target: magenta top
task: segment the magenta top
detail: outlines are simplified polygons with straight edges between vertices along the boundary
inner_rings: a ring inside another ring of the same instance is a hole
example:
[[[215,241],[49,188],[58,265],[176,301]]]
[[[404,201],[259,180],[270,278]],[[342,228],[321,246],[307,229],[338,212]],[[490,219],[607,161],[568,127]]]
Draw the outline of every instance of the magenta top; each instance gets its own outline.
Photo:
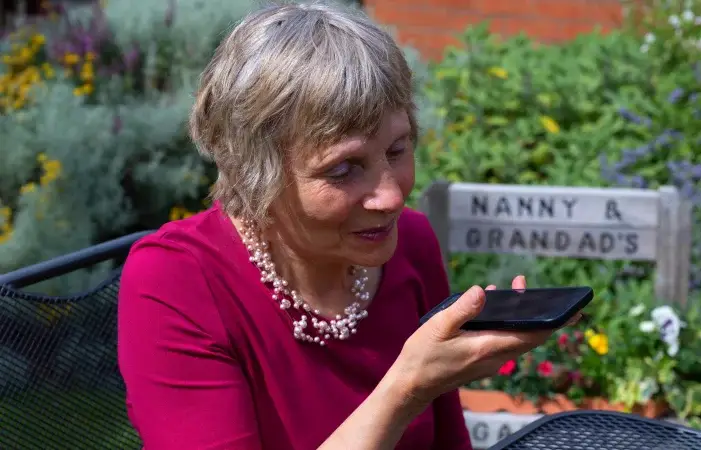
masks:
[[[380,381],[399,354],[407,338],[416,330],[420,316],[449,295],[449,287],[435,236],[425,216],[407,208],[398,221],[398,248],[385,266],[379,288],[368,308],[369,315],[358,324],[357,333],[346,341],[329,340],[326,347],[297,341],[293,336],[291,319],[271,298],[236,231],[221,209],[216,206],[183,220],[171,222],[134,245],[124,267],[119,298],[118,339],[119,365],[127,387],[127,407],[130,419],[141,436],[147,450],[264,450],[314,450],[354,411]],[[410,424],[396,449],[472,450],[457,391],[451,391],[439,398]]]

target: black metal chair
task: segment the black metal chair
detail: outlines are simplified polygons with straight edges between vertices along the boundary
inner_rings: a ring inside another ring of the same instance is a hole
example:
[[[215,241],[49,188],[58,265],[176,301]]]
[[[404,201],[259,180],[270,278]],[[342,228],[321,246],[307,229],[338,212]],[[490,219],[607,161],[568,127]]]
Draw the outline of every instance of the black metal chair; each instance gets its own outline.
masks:
[[[567,412],[545,416],[524,427],[488,449],[491,450],[701,450],[701,431],[696,430],[666,421],[647,419],[637,415],[614,412],[588,411]]]
[[[23,290],[29,286],[110,260],[121,261],[135,241],[150,232],[143,232],[130,235],[31,266],[0,276],[0,449],[54,449],[87,450],[104,449],[135,450],[141,448],[140,440],[128,421],[124,401],[124,386],[117,367],[116,346],[116,315],[120,268],[115,268],[107,279],[89,291],[62,297],[41,295]]]

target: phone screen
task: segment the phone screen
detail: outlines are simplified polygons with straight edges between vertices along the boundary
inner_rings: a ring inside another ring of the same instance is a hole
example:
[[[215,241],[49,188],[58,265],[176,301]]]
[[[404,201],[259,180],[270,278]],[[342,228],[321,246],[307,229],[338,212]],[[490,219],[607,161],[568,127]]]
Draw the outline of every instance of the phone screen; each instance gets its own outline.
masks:
[[[570,309],[574,307],[591,292],[589,288],[549,288],[547,289],[503,290],[486,291],[486,300],[483,310],[473,321],[517,321],[554,320]]]

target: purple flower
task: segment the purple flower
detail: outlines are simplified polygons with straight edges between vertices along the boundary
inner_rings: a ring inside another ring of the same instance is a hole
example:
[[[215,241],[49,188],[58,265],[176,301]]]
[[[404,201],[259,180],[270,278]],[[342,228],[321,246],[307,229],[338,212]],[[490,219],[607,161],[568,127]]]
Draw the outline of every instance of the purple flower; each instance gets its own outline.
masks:
[[[643,125],[647,126],[651,125],[651,120],[648,118],[641,117],[635,114],[629,110],[625,108],[620,108],[618,112],[621,116],[623,118],[628,121],[639,125]]]
[[[685,92],[684,90],[680,88],[676,88],[669,96],[668,98],[668,102],[674,104],[683,96]]]

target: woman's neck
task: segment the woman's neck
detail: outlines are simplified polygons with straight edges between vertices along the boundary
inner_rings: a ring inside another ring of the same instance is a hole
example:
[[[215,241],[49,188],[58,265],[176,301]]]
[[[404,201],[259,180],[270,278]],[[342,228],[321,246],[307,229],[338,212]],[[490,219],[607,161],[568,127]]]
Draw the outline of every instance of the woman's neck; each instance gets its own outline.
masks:
[[[331,315],[342,314],[345,308],[356,300],[351,290],[356,278],[354,268],[351,264],[331,261],[302,255],[290,246],[285,244],[282,238],[272,230],[268,230],[257,238],[268,243],[267,251],[269,252],[277,273],[287,284],[288,289],[296,291],[309,306],[325,315]],[[370,298],[374,290],[374,272],[371,268],[371,279],[366,291],[370,290]],[[240,234],[243,227],[239,220],[233,220]]]

